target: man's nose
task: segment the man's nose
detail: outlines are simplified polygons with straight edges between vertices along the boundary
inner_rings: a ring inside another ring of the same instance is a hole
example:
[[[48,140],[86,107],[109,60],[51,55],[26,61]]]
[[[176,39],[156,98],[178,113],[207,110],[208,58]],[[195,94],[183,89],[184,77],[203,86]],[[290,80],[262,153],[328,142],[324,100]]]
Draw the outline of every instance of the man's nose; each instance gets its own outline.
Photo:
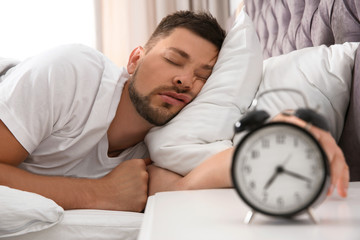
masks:
[[[193,75],[192,77],[189,73],[188,75],[175,76],[173,80],[174,85],[178,87],[179,89],[186,90],[190,90],[192,88],[193,84]]]

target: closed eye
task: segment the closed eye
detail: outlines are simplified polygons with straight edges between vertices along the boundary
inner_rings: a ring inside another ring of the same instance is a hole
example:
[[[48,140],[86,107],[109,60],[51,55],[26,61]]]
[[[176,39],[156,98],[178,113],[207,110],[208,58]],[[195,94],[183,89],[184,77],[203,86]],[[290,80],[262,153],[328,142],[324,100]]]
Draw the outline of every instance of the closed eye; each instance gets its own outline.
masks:
[[[205,81],[206,82],[209,77],[210,76],[202,76],[196,75],[196,79],[197,78],[202,81]]]
[[[164,58],[166,61],[167,62],[175,66],[182,66],[182,65],[169,59],[164,57]]]
[[[200,77],[196,77],[200,80],[206,82],[207,80],[207,78]]]

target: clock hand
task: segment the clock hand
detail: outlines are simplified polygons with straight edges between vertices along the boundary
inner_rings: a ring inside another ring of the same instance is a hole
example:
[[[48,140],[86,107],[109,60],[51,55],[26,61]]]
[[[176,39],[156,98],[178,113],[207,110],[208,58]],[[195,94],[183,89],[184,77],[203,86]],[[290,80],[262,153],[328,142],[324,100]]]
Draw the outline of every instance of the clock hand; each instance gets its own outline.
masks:
[[[283,168],[283,173],[284,173],[299,179],[311,183],[311,179],[307,177],[291,171],[284,169]]]
[[[292,155],[291,154],[287,156],[282,165],[278,166],[276,169],[276,170],[269,180],[267,182],[264,187],[264,189],[268,189],[270,186],[274,181],[278,175],[279,174],[283,172],[284,171],[283,166],[290,160]]]
[[[283,170],[282,166],[278,166],[275,171],[271,177],[267,182],[264,187],[265,190],[269,188],[270,186],[274,181],[278,175],[279,173],[283,172]]]
[[[289,154],[282,165],[283,166],[285,166],[289,160],[290,160],[292,155],[290,153],[290,156]]]

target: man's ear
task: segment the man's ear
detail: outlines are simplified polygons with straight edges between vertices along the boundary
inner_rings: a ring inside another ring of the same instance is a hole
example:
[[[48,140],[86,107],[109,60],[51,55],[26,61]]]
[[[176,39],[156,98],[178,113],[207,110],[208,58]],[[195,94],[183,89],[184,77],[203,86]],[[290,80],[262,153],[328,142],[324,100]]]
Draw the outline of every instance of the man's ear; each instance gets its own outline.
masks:
[[[144,49],[140,46],[136,48],[131,52],[128,63],[127,68],[128,73],[130,74],[134,73],[134,72],[139,61],[142,57],[144,53]]]

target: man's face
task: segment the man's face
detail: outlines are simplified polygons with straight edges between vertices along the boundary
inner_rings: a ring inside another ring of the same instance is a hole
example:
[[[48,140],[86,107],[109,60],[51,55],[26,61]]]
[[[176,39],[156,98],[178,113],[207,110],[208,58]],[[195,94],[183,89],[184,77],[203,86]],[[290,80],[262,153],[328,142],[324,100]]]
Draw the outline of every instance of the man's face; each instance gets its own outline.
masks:
[[[139,114],[150,123],[154,125],[163,125],[173,118],[182,108],[194,99],[200,91],[211,73],[218,56],[218,51],[215,45],[184,28],[177,28],[168,36],[158,41],[146,54],[142,54],[136,62],[136,67],[128,68],[129,73],[132,74],[129,85],[129,92],[130,98]]]

